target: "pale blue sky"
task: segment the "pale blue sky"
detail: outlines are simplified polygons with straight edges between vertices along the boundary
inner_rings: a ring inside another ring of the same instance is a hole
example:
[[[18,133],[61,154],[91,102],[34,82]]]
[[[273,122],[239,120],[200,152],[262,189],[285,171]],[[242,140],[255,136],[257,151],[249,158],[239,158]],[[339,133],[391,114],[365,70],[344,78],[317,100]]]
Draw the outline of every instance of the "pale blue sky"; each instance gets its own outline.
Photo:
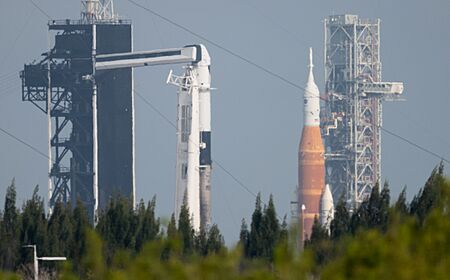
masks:
[[[404,81],[406,102],[384,103],[384,127],[401,135],[445,157],[450,159],[450,119],[447,114],[450,98],[447,82],[450,71],[450,2],[445,0],[425,1],[297,1],[240,0],[218,1],[197,0],[189,1],[161,1],[135,0],[178,23],[302,86],[306,82],[307,48],[314,47],[315,75],[319,89],[323,91],[323,18],[331,14],[351,13],[370,18],[381,18],[381,58],[383,65],[383,79],[387,81]],[[134,50],[146,50],[181,46],[194,43],[205,43],[212,57],[212,83],[218,90],[212,93],[213,158],[224,166],[254,193],[261,192],[264,202],[273,193],[279,215],[289,214],[297,179],[297,150],[302,124],[302,92],[136,7],[126,0],[115,0],[115,7],[120,16],[134,20]],[[46,117],[29,103],[22,103],[18,71],[47,49],[47,18],[27,0],[3,1],[0,6],[0,126],[45,152],[47,148]],[[156,193],[158,214],[167,217],[173,212],[175,181],[175,130],[137,97],[136,102],[136,156],[137,197],[148,200]],[[3,208],[5,189],[12,177],[16,178],[19,206],[30,196],[35,185],[41,185],[40,195],[47,197],[47,160],[4,134],[0,134],[0,202]],[[382,177],[390,182],[392,192],[395,197],[406,184],[410,197],[421,187],[432,169],[439,160],[389,135],[382,134]],[[218,223],[229,245],[237,241],[241,218],[249,218],[254,207],[254,198],[218,167],[214,165],[212,190],[213,222]],[[174,122],[176,110],[176,89],[164,83],[170,67],[136,69],[136,89],[167,117]],[[80,0],[33,0],[54,19],[79,18]],[[181,73],[181,67],[174,66],[174,73]]]

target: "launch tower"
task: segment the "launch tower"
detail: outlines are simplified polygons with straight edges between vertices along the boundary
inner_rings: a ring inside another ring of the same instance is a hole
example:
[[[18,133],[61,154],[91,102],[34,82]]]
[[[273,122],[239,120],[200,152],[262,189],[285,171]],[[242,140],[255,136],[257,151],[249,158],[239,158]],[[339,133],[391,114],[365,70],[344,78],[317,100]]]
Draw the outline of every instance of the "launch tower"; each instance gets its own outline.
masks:
[[[129,198],[134,205],[135,194],[134,185],[134,117],[133,72],[132,68],[95,71],[95,55],[132,52],[132,26],[130,21],[121,19],[114,15],[112,0],[88,0],[82,2],[83,9],[80,20],[52,20],[48,22],[49,32],[54,35],[54,43],[39,62],[25,65],[21,73],[22,83],[22,100],[31,102],[48,115],[49,139],[49,206],[51,210],[56,201],[71,202],[74,206],[79,200],[87,208],[89,216],[94,218],[97,207],[104,208],[112,195],[119,195]]]
[[[356,15],[335,15],[327,17],[324,22],[325,36],[324,62],[325,66],[325,111],[322,115],[322,134],[325,142],[326,170],[326,183],[331,186],[335,202],[343,195],[352,208],[368,196],[381,177],[381,144],[382,100],[395,100],[403,91],[403,83],[397,82],[383,82],[381,74],[380,47],[380,20],[361,19]]]

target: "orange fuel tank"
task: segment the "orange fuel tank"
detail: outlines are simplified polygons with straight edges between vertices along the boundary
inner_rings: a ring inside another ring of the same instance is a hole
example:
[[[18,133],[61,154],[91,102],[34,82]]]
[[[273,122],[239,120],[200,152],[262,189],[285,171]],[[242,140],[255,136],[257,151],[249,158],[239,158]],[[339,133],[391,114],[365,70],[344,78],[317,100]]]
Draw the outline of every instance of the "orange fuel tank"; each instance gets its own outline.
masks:
[[[300,216],[303,227],[303,240],[309,238],[311,235],[311,231],[315,215],[319,219],[320,210],[319,206],[322,192],[325,185],[325,172],[324,149],[320,131],[320,127],[314,126],[305,126],[302,131],[302,135],[299,147],[298,162],[298,184],[299,188],[298,197],[298,203],[301,211]]]

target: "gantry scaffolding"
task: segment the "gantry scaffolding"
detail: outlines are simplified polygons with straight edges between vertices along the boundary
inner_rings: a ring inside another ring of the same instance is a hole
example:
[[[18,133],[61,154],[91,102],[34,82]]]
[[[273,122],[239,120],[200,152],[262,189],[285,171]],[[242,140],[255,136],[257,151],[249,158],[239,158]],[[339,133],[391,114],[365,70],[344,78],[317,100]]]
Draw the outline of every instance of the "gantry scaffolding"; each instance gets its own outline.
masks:
[[[343,197],[352,208],[359,204],[370,194],[373,187],[381,180],[381,144],[382,100],[395,100],[403,91],[403,83],[395,82],[382,82],[380,54],[380,20],[361,19],[356,15],[333,15],[325,19],[324,26],[325,38],[324,42],[325,84],[325,107],[322,116],[322,133],[326,150],[326,183],[331,185],[334,201],[337,201]]]
[[[54,35],[54,43],[38,62],[25,65],[21,73],[22,83],[22,100],[31,102],[48,115],[49,129],[49,205],[50,211],[58,200],[75,206],[78,201],[84,204],[91,219],[95,217],[94,205],[97,203],[100,209],[104,208],[112,196],[128,197],[134,205],[134,116],[133,73],[131,68],[98,71],[93,82],[95,55],[100,54],[122,53],[132,51],[132,27],[130,21],[111,17],[110,9],[102,10],[102,16],[94,16],[82,13],[82,20],[49,20],[49,38]],[[98,180],[98,199],[96,199],[94,180]],[[98,149],[98,162],[94,157],[94,149]],[[94,146],[94,133],[98,135],[98,142]],[[93,117],[94,105],[97,111],[95,121]],[[83,1],[92,2],[102,8],[97,1]],[[97,125],[97,130],[93,127],[94,121]],[[97,102],[92,101],[95,94]],[[97,170],[93,167],[97,161]]]

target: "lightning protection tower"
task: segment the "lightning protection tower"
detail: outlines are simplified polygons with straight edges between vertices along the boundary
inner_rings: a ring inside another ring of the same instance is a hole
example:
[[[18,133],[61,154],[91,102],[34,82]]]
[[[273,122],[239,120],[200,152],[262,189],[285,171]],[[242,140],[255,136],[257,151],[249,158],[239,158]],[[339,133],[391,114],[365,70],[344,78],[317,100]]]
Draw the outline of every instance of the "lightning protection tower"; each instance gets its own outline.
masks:
[[[57,201],[71,202],[73,207],[79,201],[84,204],[94,223],[97,208],[104,208],[112,196],[120,195],[129,198],[134,205],[135,192],[134,163],[134,115],[133,72],[132,68],[95,71],[95,55],[132,52],[132,26],[130,21],[121,19],[114,15],[111,0],[87,0],[82,2],[81,20],[50,20],[48,24],[50,36],[54,34],[54,40],[39,62],[26,64],[21,74],[22,82],[22,100],[31,102],[48,116],[49,172],[49,205],[50,211]]]
[[[382,100],[395,100],[403,91],[403,83],[382,81],[380,54],[380,20],[361,19],[356,15],[334,15],[326,18],[324,23],[325,35],[324,61],[325,65],[325,111],[322,116],[322,134],[325,142],[326,170],[326,183],[331,186],[335,202],[343,195],[351,207],[355,207],[369,195],[373,187],[381,180],[381,144]]]

